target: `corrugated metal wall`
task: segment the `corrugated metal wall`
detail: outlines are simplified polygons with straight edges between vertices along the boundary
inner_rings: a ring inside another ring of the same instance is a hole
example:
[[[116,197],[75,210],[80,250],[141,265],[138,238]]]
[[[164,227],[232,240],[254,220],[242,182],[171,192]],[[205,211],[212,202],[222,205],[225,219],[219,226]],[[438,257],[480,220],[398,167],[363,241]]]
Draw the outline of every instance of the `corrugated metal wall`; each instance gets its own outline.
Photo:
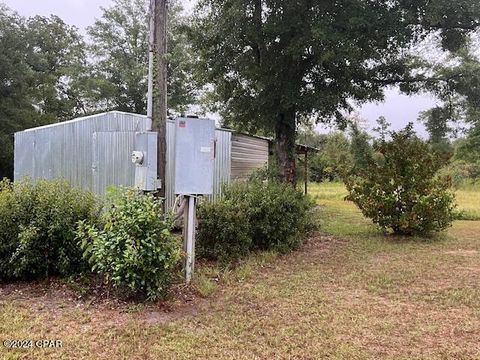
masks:
[[[92,174],[93,156],[93,134],[101,132],[132,132],[133,136],[135,132],[151,130],[151,121],[144,116],[117,112],[110,112],[76,119],[69,121],[23,131],[15,134],[15,153],[14,178],[19,179],[28,174],[32,179],[41,178],[51,179],[56,178],[65,178],[76,186],[93,190],[93,178]]]
[[[14,176],[16,180],[28,175],[33,179],[42,178],[50,179],[57,178],[67,179],[73,185],[88,189],[100,194],[104,194],[106,189],[110,185],[134,186],[135,166],[131,163],[130,156],[134,148],[135,132],[151,131],[151,122],[146,116],[116,112],[109,112],[19,132],[15,134],[15,159]],[[222,185],[230,180],[231,158],[231,132],[222,130],[216,130],[216,152],[214,180],[214,198],[218,196],[221,192]],[[168,208],[172,208],[175,199],[173,185],[174,181],[174,146],[175,124],[170,120],[167,124],[167,176],[166,203]]]
[[[93,178],[93,186],[92,190],[97,194],[104,195],[109,186],[124,186],[133,187],[135,184],[135,165],[131,161],[131,155],[135,148],[135,132],[97,132],[93,134],[92,144],[93,148],[92,174]]]
[[[245,179],[249,177],[251,173],[260,168],[264,167],[268,162],[269,148],[267,140],[239,134],[232,134],[231,145],[231,180],[240,179]]]
[[[175,121],[168,121],[166,129],[167,146],[167,150],[166,179],[167,183],[165,195],[166,199],[166,209],[172,209],[174,204],[175,199],[174,186],[174,177],[175,165],[174,160],[175,130]]]
[[[213,198],[215,199],[221,195],[223,185],[230,182],[231,158],[231,140],[232,134],[228,131],[217,130],[216,133],[215,155],[214,174],[214,191]]]

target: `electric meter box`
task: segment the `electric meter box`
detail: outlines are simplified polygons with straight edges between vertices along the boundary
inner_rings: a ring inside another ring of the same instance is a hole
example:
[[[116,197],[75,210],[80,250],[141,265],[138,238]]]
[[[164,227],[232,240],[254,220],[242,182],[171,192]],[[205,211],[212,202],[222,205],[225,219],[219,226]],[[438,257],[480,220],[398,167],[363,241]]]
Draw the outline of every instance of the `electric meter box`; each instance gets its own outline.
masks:
[[[205,195],[213,194],[214,163],[215,157],[215,121],[210,119],[194,118],[183,118],[176,118],[175,127],[175,194],[188,195],[202,194]]]
[[[157,180],[157,150],[158,132],[139,132],[135,134],[135,143],[134,150],[131,155],[131,160],[134,165],[135,163],[135,188],[145,191],[155,191],[161,186]]]

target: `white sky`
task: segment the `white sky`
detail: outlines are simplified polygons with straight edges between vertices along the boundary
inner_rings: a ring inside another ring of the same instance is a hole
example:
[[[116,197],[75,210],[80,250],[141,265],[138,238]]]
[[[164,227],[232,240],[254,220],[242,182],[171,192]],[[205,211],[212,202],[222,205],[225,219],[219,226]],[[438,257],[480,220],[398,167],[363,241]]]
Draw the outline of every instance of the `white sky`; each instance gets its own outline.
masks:
[[[46,16],[54,14],[62,18],[66,23],[77,26],[81,32],[85,35],[85,28],[94,23],[95,18],[101,17],[102,12],[100,7],[108,7],[112,4],[112,0],[0,0],[10,8],[16,11],[23,16],[28,16],[41,15]],[[386,117],[394,129],[398,129],[403,127],[409,122],[414,122],[417,130],[420,134],[425,135],[424,127],[416,121],[419,113],[432,107],[435,103],[434,98],[424,95],[409,97],[402,95],[395,89],[389,89],[386,93],[386,97],[385,102],[377,104],[367,104],[359,109],[360,116],[366,120],[369,128],[375,127],[375,120],[382,115]],[[191,10],[196,0],[181,0],[187,10]],[[318,129],[323,132],[329,131],[319,126]]]

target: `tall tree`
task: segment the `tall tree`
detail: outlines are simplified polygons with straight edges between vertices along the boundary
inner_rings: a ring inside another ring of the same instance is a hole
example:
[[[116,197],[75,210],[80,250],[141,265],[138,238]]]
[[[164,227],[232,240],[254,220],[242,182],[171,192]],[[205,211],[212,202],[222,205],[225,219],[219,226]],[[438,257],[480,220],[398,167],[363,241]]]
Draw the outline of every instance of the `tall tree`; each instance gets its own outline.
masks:
[[[36,16],[26,20],[27,56],[27,61],[31,69],[35,74],[35,105],[38,110],[49,117],[50,121],[60,121],[68,119],[85,112],[81,88],[83,79],[87,64],[86,45],[77,28],[66,24],[58,17],[53,15],[49,17]]]
[[[418,43],[429,34],[441,31],[444,49],[457,49],[465,39],[465,34],[479,26],[479,10],[477,0],[461,0],[457,1],[399,0],[392,1],[338,0],[315,1],[309,0],[202,0],[196,14],[195,23],[191,32],[201,63],[199,69],[203,82],[214,86],[216,100],[224,117],[234,119],[244,128],[251,131],[263,130],[274,133],[281,178],[295,184],[295,143],[297,119],[304,116],[325,122],[335,119],[340,123],[345,121],[342,110],[351,110],[350,100],[361,102],[382,99],[384,86],[403,82],[402,90],[412,91],[412,85],[419,81],[426,81],[426,76],[414,71],[420,66],[406,50]]]
[[[480,33],[476,32],[463,47],[454,52],[443,62],[432,67],[432,71],[439,82],[428,84],[427,88],[436,95],[440,101],[436,106],[422,113],[419,118],[425,125],[435,149],[452,156],[453,148],[449,141],[450,135],[456,135],[459,131],[464,132],[466,136],[456,147],[456,158],[469,162],[476,162],[472,159],[480,158],[480,150],[478,146],[478,137],[480,126],[480,58],[477,50],[480,43]]]
[[[34,110],[29,94],[29,90],[34,84],[31,68],[27,67],[26,58],[25,30],[23,20],[17,15],[11,12],[4,6],[0,5],[0,116],[0,179],[7,176],[10,177],[13,172],[13,133],[21,128],[21,121],[32,121],[31,114]]]
[[[21,17],[4,6],[0,6],[0,138],[1,143],[0,160],[0,177],[12,177],[13,171],[13,133],[27,128],[65,119],[75,115],[80,109],[80,94],[77,90],[78,80],[85,63],[84,44],[76,29],[67,25],[57,17],[36,17],[28,19]]]
[[[139,113],[146,113],[146,105],[148,58],[149,19],[148,5],[146,0],[114,0],[113,6],[103,9],[102,17],[96,20],[94,25],[89,28],[88,32],[92,40],[91,50],[94,58],[95,68],[93,76],[98,90],[95,95],[95,99],[99,103],[102,110],[116,110]],[[183,111],[194,100],[194,90],[191,78],[191,57],[185,35],[181,30],[186,19],[181,16],[181,6],[174,0],[169,6],[168,42],[169,46],[168,65],[168,106],[171,111]]]
[[[371,138],[366,131],[360,128],[357,123],[352,123],[350,132],[351,138],[350,145],[350,149],[353,159],[353,171],[356,172],[366,169],[373,155],[373,150],[371,144],[369,142]]]
[[[434,93],[441,101],[439,105],[423,113],[420,119],[426,124],[427,129],[433,137],[445,137],[455,130],[459,122],[475,125],[480,122],[480,57],[478,54],[478,47],[480,43],[480,33],[477,33],[464,47],[453,53],[449,57],[446,62],[437,65],[432,67],[432,71],[434,75],[439,81],[429,85],[428,89]]]

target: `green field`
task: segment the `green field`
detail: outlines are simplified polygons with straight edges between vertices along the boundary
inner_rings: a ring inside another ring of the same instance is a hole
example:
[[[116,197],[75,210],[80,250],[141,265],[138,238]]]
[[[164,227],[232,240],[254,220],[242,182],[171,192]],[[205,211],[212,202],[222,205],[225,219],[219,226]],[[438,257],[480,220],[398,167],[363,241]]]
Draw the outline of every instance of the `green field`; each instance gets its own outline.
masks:
[[[60,339],[64,343],[61,349],[0,350],[0,356],[7,359],[27,358],[102,359],[416,359],[480,359],[480,221],[456,221],[448,231],[427,239],[420,238],[412,239],[386,236],[361,215],[354,205],[343,200],[346,193],[344,187],[338,184],[311,185],[311,193],[318,205],[319,233],[313,234],[303,247],[292,254],[281,256],[271,253],[257,254],[234,270],[221,272],[214,266],[201,265],[195,284],[196,291],[180,286],[177,290],[177,300],[162,304],[119,303],[107,300],[97,301],[77,299],[78,292],[59,284],[21,284],[0,286],[0,339]],[[458,207],[480,215],[480,190],[466,189],[457,191]]]

